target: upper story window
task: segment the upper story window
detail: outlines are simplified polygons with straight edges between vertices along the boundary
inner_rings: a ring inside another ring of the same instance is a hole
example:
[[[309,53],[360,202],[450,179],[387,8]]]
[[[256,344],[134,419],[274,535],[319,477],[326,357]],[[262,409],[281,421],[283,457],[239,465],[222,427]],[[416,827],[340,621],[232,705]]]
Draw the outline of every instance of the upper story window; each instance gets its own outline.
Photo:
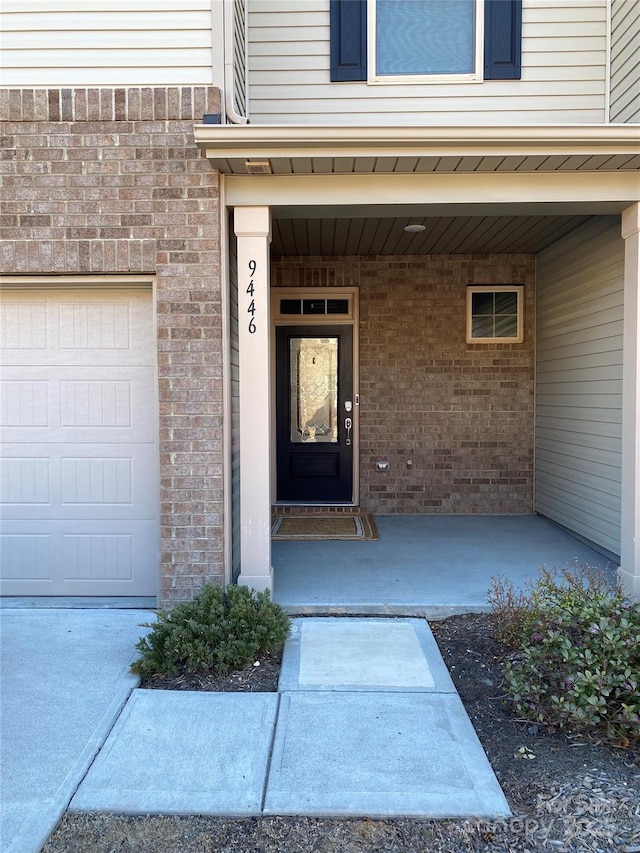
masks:
[[[338,82],[358,81],[400,83],[452,82],[509,79],[521,79],[522,0],[330,0],[330,63],[331,81]]]
[[[479,80],[481,61],[482,5],[476,0],[368,0],[369,81],[374,82],[427,82],[433,78],[441,82],[444,74],[448,80]]]

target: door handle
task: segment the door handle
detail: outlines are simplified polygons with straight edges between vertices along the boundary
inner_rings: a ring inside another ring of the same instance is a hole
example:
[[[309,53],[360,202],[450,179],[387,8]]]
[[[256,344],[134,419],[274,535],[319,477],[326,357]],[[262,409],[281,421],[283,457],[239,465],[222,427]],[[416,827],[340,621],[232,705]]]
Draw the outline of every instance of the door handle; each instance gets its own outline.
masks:
[[[351,445],[351,438],[352,420],[350,417],[346,417],[344,423],[347,434],[346,441],[346,445],[349,446]]]

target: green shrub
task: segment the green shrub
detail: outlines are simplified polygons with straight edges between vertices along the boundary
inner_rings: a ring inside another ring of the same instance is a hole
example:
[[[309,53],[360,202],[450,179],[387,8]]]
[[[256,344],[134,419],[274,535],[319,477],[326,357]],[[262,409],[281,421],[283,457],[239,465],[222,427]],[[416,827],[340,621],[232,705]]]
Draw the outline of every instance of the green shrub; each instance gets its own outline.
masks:
[[[497,604],[496,616],[502,619],[501,632],[506,621],[516,652],[504,667],[506,686],[520,715],[548,726],[590,730],[622,744],[640,740],[640,605],[628,601],[621,591],[587,568],[557,572],[544,569],[536,582],[530,586],[528,594],[512,596],[513,610],[509,608],[508,584],[501,580],[494,581],[492,595]]]
[[[230,586],[225,589],[207,584],[193,601],[179,603],[171,612],[159,612],[157,622],[144,624],[152,630],[136,644],[142,656],[131,667],[132,671],[144,677],[160,674],[171,675],[179,671],[208,671],[223,675],[233,670],[247,667],[262,653],[278,651],[283,645],[289,633],[289,622],[282,608],[271,600],[269,592],[257,593],[244,586]]]

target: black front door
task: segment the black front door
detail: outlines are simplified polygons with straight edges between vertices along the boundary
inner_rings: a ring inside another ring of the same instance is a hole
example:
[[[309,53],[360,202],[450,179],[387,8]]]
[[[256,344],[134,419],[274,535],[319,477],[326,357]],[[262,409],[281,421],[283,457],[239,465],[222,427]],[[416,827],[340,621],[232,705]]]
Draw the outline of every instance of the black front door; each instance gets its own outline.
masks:
[[[281,502],[322,503],[350,503],[353,499],[353,338],[351,326],[288,326],[276,328],[276,394],[277,500]]]

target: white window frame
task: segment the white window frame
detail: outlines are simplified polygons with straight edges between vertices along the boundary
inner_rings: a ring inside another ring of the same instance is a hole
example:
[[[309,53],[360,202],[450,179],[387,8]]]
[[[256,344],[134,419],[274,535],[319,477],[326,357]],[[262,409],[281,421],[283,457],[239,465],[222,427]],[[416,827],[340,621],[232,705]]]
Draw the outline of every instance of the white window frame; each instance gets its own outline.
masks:
[[[466,289],[466,343],[471,344],[503,344],[522,343],[524,339],[524,285],[520,284],[504,285],[468,285]],[[517,297],[517,311],[516,315],[517,325],[517,335],[510,337],[473,337],[472,297],[474,293],[499,293],[515,293]]]
[[[422,84],[477,83],[483,82],[484,60],[484,0],[474,0],[475,12],[474,16],[475,30],[474,61],[475,71],[469,74],[449,74],[445,73],[424,75],[378,75],[376,47],[377,0],[368,0],[367,7],[367,29],[368,83],[377,84],[390,84],[395,85]]]

